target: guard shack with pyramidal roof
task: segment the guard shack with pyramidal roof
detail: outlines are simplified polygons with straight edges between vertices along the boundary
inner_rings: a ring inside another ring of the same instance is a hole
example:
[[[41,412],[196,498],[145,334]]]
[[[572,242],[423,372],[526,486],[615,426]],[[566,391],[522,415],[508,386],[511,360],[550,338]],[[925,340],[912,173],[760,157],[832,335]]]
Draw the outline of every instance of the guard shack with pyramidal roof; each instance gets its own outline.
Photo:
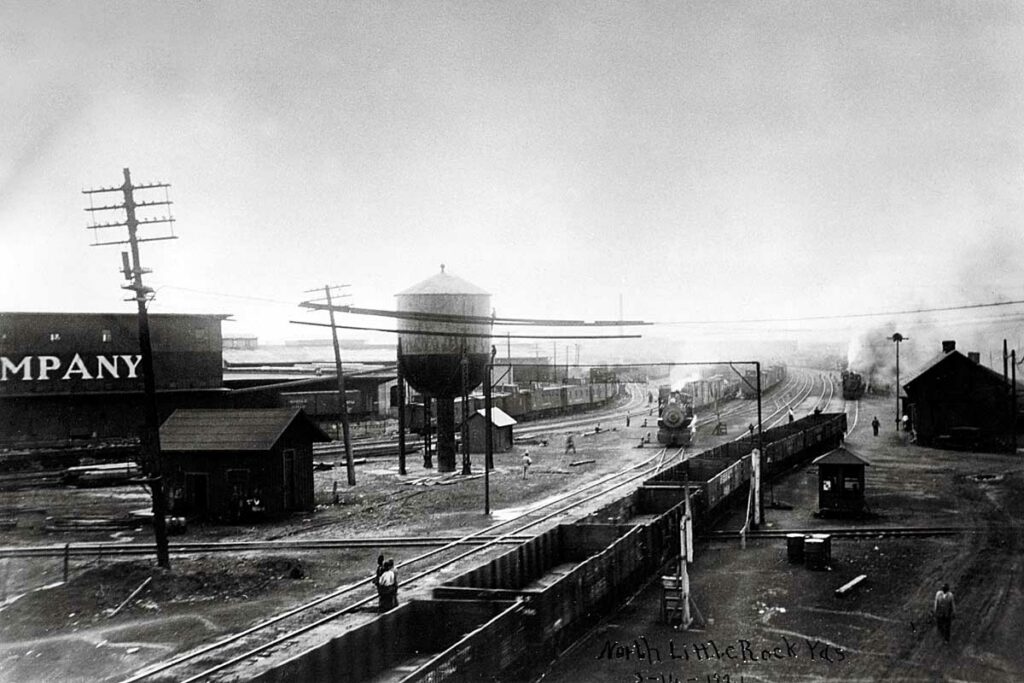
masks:
[[[819,495],[819,512],[826,513],[859,514],[866,511],[864,499],[865,468],[870,462],[845,447],[841,446],[815,459],[811,464],[818,465],[819,479],[818,491]]]
[[[275,516],[295,511],[306,511],[314,509],[312,443],[331,440],[300,408],[230,410],[178,409],[160,427],[162,470],[166,480],[171,514],[190,517],[237,520],[253,516]]]

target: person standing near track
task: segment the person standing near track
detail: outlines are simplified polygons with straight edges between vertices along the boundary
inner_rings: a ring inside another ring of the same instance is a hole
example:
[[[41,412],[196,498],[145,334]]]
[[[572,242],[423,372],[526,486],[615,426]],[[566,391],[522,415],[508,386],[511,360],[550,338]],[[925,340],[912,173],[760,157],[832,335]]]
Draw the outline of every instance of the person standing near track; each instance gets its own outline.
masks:
[[[565,449],[565,454],[569,454],[570,450],[575,454],[576,450],[573,434],[569,434],[566,438]]]
[[[377,564],[373,581],[373,583],[378,593],[378,611],[381,612],[385,611],[385,604],[384,597],[380,582],[381,576],[385,570],[385,558],[383,554],[379,554],[377,560]]]
[[[381,574],[379,580],[379,584],[381,612],[389,611],[397,606],[397,589],[398,591],[397,577],[394,568],[394,560],[388,559],[384,565],[384,570]]]
[[[877,437],[879,432],[880,423],[876,415],[872,420],[871,424],[873,431],[873,435]]]
[[[522,457],[523,479],[527,478],[528,469],[532,463],[528,449]]]
[[[936,594],[933,606],[933,612],[939,632],[947,643],[950,642],[952,620],[955,614],[955,608],[954,597],[947,582]]]

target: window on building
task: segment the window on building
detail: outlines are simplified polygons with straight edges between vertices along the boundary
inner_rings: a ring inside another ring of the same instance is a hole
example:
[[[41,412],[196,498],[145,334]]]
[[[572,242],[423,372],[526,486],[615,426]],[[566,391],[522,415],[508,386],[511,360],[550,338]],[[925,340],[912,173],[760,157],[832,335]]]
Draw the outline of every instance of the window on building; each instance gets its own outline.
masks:
[[[101,339],[103,343],[108,343],[112,342],[112,332],[108,329],[104,329],[101,333]]]
[[[51,342],[55,342],[60,341],[61,337],[60,333],[54,332],[49,334],[49,338]]]

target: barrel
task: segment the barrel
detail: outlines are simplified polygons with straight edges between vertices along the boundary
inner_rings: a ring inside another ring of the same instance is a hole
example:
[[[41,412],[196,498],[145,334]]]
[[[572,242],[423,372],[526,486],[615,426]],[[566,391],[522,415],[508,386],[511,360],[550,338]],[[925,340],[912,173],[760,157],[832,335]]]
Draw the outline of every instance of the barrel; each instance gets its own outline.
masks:
[[[787,555],[790,563],[799,564],[804,562],[804,544],[805,538],[804,534],[796,533],[790,533],[786,535],[787,543]]]
[[[831,536],[823,534],[814,534],[804,540],[804,553],[806,565],[809,569],[816,570],[825,570],[831,565]]]
[[[819,538],[809,537],[804,540],[804,554],[807,568],[814,570],[824,570],[826,566],[824,558],[824,541]]]

